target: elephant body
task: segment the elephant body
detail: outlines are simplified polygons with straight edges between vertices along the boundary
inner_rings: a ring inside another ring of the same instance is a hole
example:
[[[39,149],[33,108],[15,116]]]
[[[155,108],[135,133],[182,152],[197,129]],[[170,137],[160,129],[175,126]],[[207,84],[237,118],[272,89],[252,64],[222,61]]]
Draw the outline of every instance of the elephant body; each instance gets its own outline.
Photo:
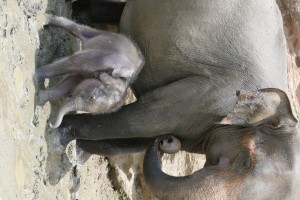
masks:
[[[298,131],[296,127],[297,121],[292,114],[288,97],[286,58],[287,52],[280,13],[275,0],[216,0],[212,1],[198,0],[164,0],[129,0],[124,9],[120,24],[120,32],[137,43],[145,58],[145,65],[133,86],[137,98],[136,102],[125,106],[117,112],[105,115],[93,115],[87,114],[66,116],[57,131],[61,136],[61,144],[67,144],[71,139],[76,139],[79,152],[94,153],[107,156],[140,151],[148,147],[144,162],[144,170],[145,180],[154,194],[160,199],[297,199],[299,184],[300,152],[300,141]],[[207,154],[205,167],[192,175],[184,177],[173,177],[161,172],[160,159],[163,153],[161,147],[173,141],[166,135],[171,135],[179,140],[184,151]]]
[[[60,99],[66,100],[58,113],[54,124],[50,124],[51,128],[56,128],[60,125],[64,115],[71,112],[82,111],[94,114],[98,114],[109,113],[118,110],[124,103],[124,99],[128,88],[136,78],[144,64],[144,60],[140,51],[132,41],[120,34],[103,31],[84,26],[62,17],[46,14],[46,25],[60,27],[81,40],[82,44],[82,50],[68,57],[63,58],[52,63],[38,68],[35,74],[35,79],[39,81],[57,76],[65,75],[65,78],[55,87],[45,90],[39,90],[36,96],[37,104],[42,106],[48,101],[56,101]]]
[[[145,66],[134,86],[139,96],[147,92],[185,78],[193,76],[203,77],[206,81],[213,80],[216,84],[227,85],[226,92],[230,95],[239,89],[256,90],[262,88],[272,87],[287,90],[286,70],[285,66],[287,53],[280,12],[275,1],[271,0],[264,1],[254,0],[249,1],[233,0],[202,1],[190,0],[184,2],[178,1],[160,1],[132,0],[127,3],[121,19],[120,32],[133,38],[145,54]],[[213,87],[208,83],[206,87]]]
[[[232,1],[204,1],[190,0],[183,3],[179,1],[131,1],[127,3],[122,15],[120,27],[120,32],[133,38],[138,44],[145,56],[145,65],[133,87],[137,98],[147,96],[149,92],[162,93],[160,99],[167,102],[159,102],[155,98],[150,100],[156,107],[156,113],[160,113],[163,123],[160,132],[167,134],[171,133],[183,140],[188,139],[187,144],[183,143],[183,147],[191,148],[194,142],[199,140],[199,136],[233,109],[236,99],[234,93],[238,90],[256,90],[264,88],[278,88],[287,92],[286,45],[282,27],[282,21],[280,12],[274,0],[263,1],[242,1],[238,0]],[[167,123],[171,127],[166,130]],[[197,142],[195,149],[199,146]],[[154,122],[151,126],[158,123]]]

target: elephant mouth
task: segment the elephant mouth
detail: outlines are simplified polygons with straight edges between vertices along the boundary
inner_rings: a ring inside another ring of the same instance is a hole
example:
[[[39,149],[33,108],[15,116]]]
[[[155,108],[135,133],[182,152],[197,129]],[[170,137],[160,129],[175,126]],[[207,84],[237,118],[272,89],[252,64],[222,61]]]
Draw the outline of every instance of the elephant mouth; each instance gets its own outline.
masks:
[[[230,168],[239,171],[249,170],[254,167],[255,161],[254,151],[255,147],[255,140],[253,136],[253,131],[251,128],[247,127],[231,125],[226,125],[224,126],[220,126],[212,130],[205,138],[202,146],[202,150],[206,156],[206,162],[204,167],[217,166]]]

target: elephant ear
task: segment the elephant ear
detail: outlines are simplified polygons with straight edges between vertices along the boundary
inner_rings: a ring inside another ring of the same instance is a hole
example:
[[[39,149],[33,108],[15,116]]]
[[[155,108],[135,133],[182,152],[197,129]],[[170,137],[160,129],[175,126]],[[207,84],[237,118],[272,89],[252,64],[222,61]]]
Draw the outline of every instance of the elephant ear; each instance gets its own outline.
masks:
[[[237,91],[236,96],[237,94],[238,99],[233,111],[228,114],[219,124],[228,125],[242,125],[244,126],[256,124],[261,122],[265,123],[266,119],[267,121],[272,123],[275,127],[284,126],[294,127],[297,123],[297,119],[293,115],[290,103],[288,97],[285,92],[278,89],[270,88],[256,91]]]

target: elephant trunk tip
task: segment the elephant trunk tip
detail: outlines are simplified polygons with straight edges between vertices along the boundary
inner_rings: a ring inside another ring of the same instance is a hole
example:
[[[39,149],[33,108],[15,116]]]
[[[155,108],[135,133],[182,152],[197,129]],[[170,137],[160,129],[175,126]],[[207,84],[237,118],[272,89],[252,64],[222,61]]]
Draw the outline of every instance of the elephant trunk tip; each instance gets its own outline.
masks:
[[[61,124],[64,116],[66,112],[64,112],[60,111],[60,112],[56,118],[53,124],[53,122],[49,122],[51,123],[49,124],[50,128],[54,129],[58,128]]]
[[[65,104],[60,108],[60,110],[55,119],[55,122],[54,123],[50,123],[49,125],[50,127],[56,129],[54,128],[58,128],[61,124],[65,115],[71,112],[79,110],[78,108],[77,110],[76,104],[73,103],[75,102],[69,102]]]
[[[165,137],[160,140],[160,146],[159,146],[161,151],[164,153],[170,154],[174,154],[178,152],[181,148],[181,143],[179,139],[173,136],[169,135]]]
[[[50,128],[55,129],[59,127],[60,125],[61,124],[56,121],[53,125],[52,122],[49,124]]]

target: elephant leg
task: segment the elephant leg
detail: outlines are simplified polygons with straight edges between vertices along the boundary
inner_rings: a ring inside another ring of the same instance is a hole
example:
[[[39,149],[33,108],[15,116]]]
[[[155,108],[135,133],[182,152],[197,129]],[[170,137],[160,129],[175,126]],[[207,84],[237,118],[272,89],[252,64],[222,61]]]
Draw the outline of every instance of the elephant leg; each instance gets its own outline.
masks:
[[[77,160],[79,164],[83,164],[88,160],[91,155],[96,154],[94,155],[111,156],[120,155],[124,154],[135,153],[140,152],[144,150],[150,145],[153,140],[152,138],[131,138],[129,139],[123,139],[101,140],[97,141],[85,140],[76,140],[76,152]]]
[[[73,73],[78,73],[87,75],[91,75],[93,72],[100,71],[108,71],[112,69],[118,69],[117,71],[121,71],[119,69],[123,69],[125,65],[131,64],[129,60],[121,54],[117,53],[104,54],[103,52],[95,50],[85,50],[87,51],[82,51],[75,54],[69,57],[63,58],[52,63],[38,68],[35,74],[37,80],[41,80],[45,78],[49,78],[57,76],[62,75]],[[122,70],[125,71],[127,70]]]
[[[71,56],[59,60],[47,65],[38,68],[34,78],[39,82],[46,78],[72,73],[81,73],[85,75],[90,75],[95,72],[100,71],[108,72],[111,71],[114,77],[122,77],[129,83],[133,80],[140,70],[144,63],[144,59],[143,56],[135,44],[126,37],[120,34],[104,31],[94,29],[77,24],[65,18],[51,15],[46,16],[48,26],[49,25],[61,27],[82,40],[82,48],[83,50]]]
[[[104,31],[99,30],[95,29],[82,25],[80,25],[74,22],[63,17],[56,16],[54,15],[46,14],[46,25],[52,26],[56,26],[61,28],[65,30],[74,36],[78,38],[83,42],[91,38],[99,35],[104,33]]]
[[[105,23],[118,24],[120,20],[121,16],[122,13],[125,6],[126,2],[121,2],[110,0],[103,1],[95,0],[89,0],[91,1],[83,0],[76,0],[72,5],[72,18],[79,22],[80,23],[90,24],[91,23]]]
[[[81,75],[69,75],[66,77],[58,84],[53,88],[52,88],[45,90],[40,90],[38,91],[36,96],[37,98],[37,104],[39,105],[43,105],[48,101],[53,102],[51,101],[56,101],[63,97],[64,97],[69,94],[72,89],[76,87],[76,85],[80,84],[80,82],[85,78]]]
[[[228,111],[223,108],[230,110],[232,107],[232,102],[229,105],[221,99],[230,99],[231,94],[224,85],[224,91],[217,90],[220,86],[216,86],[213,80],[206,79],[202,77],[189,77],[151,91],[143,96],[139,97],[137,101],[124,107],[117,112],[105,115],[94,115],[86,114],[65,116],[61,125],[57,131],[62,134],[66,134],[73,139],[96,140],[120,138],[134,138],[155,137],[160,135],[171,134],[179,138],[190,138],[199,139],[204,132],[210,127],[214,125],[214,120],[220,120],[219,115],[224,116]],[[212,110],[217,114],[212,116]],[[236,100],[236,96],[232,101]]]

